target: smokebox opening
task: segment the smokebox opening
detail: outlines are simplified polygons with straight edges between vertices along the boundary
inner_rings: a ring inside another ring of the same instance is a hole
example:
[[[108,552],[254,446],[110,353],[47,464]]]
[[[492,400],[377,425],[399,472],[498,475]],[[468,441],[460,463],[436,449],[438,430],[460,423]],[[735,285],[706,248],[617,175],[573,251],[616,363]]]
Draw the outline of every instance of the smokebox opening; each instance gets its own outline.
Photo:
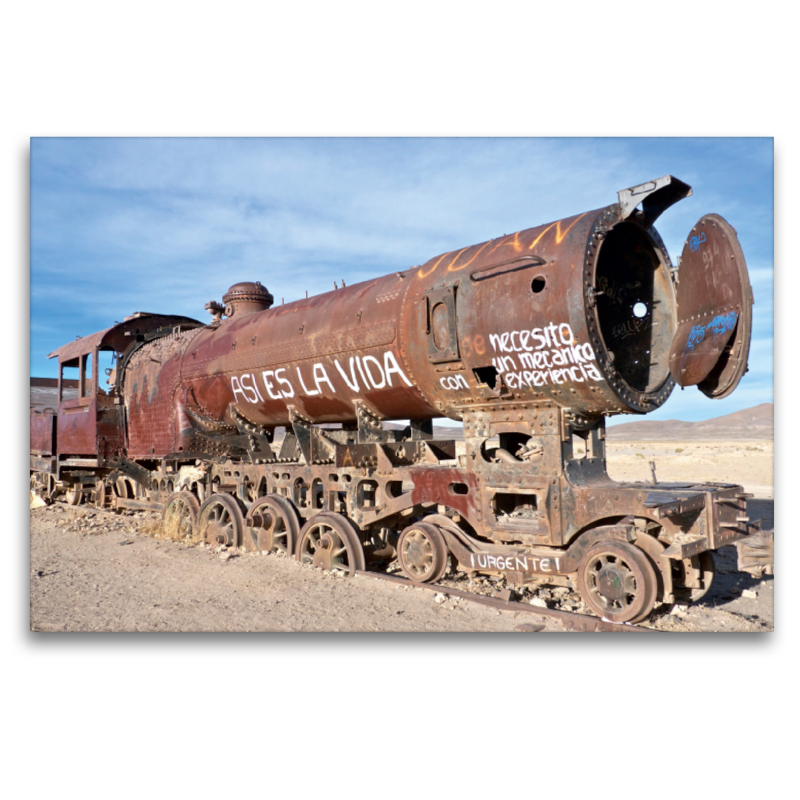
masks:
[[[597,315],[602,338],[612,366],[631,389],[646,393],[657,391],[669,376],[668,358],[670,345],[675,331],[674,296],[668,271],[659,256],[655,243],[638,225],[622,222],[609,231],[599,251],[595,269],[595,289],[602,293],[597,296]]]

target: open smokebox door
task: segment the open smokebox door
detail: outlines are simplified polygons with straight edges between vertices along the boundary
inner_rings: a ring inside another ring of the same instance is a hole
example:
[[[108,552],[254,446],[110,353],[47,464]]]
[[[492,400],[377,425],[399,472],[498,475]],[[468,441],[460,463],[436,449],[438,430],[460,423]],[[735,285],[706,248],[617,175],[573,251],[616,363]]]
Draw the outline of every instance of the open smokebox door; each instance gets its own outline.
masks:
[[[733,391],[747,370],[751,330],[753,296],[744,257],[734,228],[719,215],[711,214],[702,217],[693,228],[682,252],[676,290],[678,327],[672,341],[669,359],[670,372],[677,383],[683,387],[695,385],[709,398],[723,398]]]

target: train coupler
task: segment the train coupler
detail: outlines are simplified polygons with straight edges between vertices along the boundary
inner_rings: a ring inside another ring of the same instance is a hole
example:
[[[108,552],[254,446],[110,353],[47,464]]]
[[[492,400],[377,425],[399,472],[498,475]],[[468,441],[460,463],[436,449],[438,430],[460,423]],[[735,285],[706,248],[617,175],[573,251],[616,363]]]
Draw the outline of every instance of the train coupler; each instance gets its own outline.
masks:
[[[738,571],[747,572],[757,578],[761,578],[765,574],[774,575],[774,531],[759,531],[735,542],[738,554]]]

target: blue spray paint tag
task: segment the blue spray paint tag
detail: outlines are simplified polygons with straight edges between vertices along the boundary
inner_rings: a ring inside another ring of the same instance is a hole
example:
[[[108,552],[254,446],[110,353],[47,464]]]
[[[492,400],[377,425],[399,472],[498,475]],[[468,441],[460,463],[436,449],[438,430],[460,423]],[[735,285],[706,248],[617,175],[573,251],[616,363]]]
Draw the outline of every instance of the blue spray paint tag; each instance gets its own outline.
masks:
[[[692,236],[689,240],[690,251],[696,252],[700,250],[700,245],[706,241],[706,237],[704,232],[699,236]]]
[[[704,325],[696,325],[692,327],[686,344],[683,352],[683,356],[681,362],[681,370],[683,370],[688,356],[692,354],[696,345],[705,340],[707,334],[711,335],[715,338],[727,333],[733,329],[738,319],[738,312],[732,311],[724,315],[719,315],[715,317],[708,323]]]

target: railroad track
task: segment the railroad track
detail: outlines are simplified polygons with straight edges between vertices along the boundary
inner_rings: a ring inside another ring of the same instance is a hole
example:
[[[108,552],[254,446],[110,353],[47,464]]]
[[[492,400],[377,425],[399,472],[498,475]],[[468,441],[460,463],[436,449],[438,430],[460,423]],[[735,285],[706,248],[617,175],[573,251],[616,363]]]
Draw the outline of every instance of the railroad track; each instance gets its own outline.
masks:
[[[658,633],[658,631],[629,624],[615,623],[590,616],[530,605],[510,600],[510,590],[502,592],[505,596],[488,596],[467,592],[438,584],[428,584],[418,583],[402,577],[375,572],[358,570],[356,574],[361,576],[436,592],[463,599],[503,611],[523,612],[540,618],[543,623],[546,617],[558,620],[566,630],[576,632]]]

